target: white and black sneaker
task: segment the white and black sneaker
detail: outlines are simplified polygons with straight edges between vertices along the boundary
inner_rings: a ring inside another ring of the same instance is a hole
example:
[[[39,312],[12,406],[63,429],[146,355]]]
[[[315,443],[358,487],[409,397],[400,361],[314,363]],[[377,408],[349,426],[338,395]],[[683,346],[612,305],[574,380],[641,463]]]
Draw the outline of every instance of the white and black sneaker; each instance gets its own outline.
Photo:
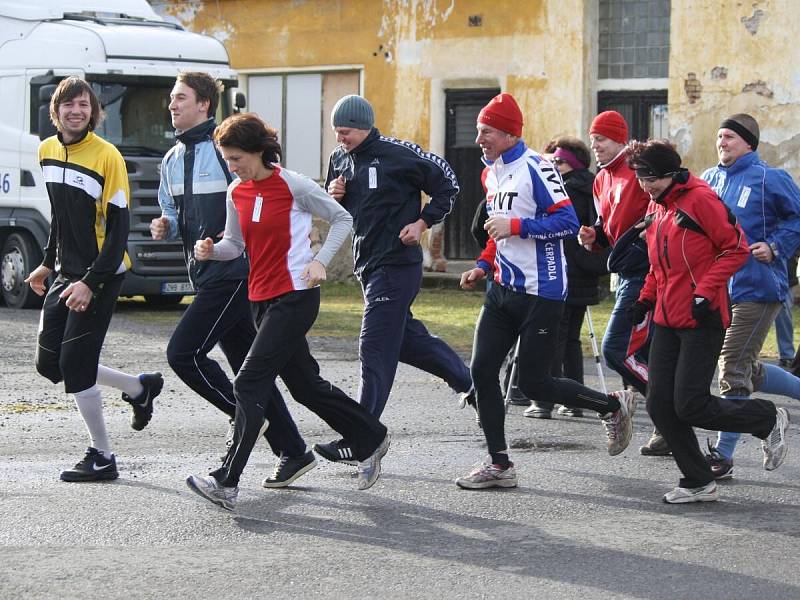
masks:
[[[677,487],[663,495],[663,502],[670,504],[675,504],[717,501],[719,497],[716,482],[712,481],[705,485],[694,488],[689,488]]]
[[[313,445],[313,450],[318,454],[329,461],[356,466],[360,463],[355,457],[352,448],[345,440],[341,439],[329,443]]]
[[[133,413],[131,419],[131,427],[138,432],[145,428],[151,419],[153,411],[153,401],[160,393],[163,387],[164,382],[162,374],[159,372],[141,374],[138,376],[139,380],[143,387],[143,391],[134,399],[126,393],[122,393],[122,400],[132,405],[133,409]]]
[[[61,480],[67,482],[85,482],[117,479],[119,476],[117,469],[114,455],[112,454],[110,459],[106,458],[100,451],[92,447],[88,447],[85,457],[80,461],[71,469],[62,471],[60,475]]]
[[[235,509],[239,488],[222,486],[213,476],[202,476],[190,475],[186,480],[187,486],[194,492],[201,497],[227,510],[232,511]]]

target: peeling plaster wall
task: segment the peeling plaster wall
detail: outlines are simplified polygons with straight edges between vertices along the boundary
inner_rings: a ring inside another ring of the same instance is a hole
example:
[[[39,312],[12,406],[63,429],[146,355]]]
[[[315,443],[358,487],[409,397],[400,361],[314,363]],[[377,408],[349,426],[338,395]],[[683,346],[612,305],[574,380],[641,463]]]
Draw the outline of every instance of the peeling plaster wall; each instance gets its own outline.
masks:
[[[761,129],[760,154],[768,163],[788,169],[796,179],[800,181],[800,47],[791,41],[790,32],[800,31],[800,12],[796,0],[767,0],[746,2],[730,0],[700,1],[682,0],[672,2],[669,104],[670,132],[691,169],[698,172],[718,162],[714,145],[718,124],[725,117],[738,112],[751,113],[758,121]]]
[[[223,38],[235,69],[360,65],[364,67],[364,94],[375,106],[377,126],[386,133],[409,139],[442,153],[444,142],[444,89],[498,86],[518,98],[526,119],[525,138],[534,148],[541,148],[551,137],[561,134],[582,134],[588,127],[587,101],[589,80],[586,70],[585,0],[492,0],[227,0],[153,0],[154,9],[193,30]],[[478,17],[482,25],[470,27],[470,17]]]

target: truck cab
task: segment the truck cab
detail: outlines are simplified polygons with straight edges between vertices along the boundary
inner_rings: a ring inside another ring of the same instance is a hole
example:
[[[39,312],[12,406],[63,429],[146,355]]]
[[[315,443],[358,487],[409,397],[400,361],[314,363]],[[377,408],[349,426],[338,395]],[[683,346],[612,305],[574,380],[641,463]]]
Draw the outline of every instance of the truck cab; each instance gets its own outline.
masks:
[[[131,189],[128,252],[132,262],[121,291],[122,296],[143,295],[150,303],[174,304],[193,291],[189,282],[180,241],[154,241],[149,234],[149,221],[161,214],[157,199],[161,159],[175,141],[167,106],[176,75],[183,70],[208,72],[222,81],[227,91],[220,100],[218,120],[232,113],[237,74],[230,69],[226,50],[216,39],[186,31],[158,16],[145,0],[112,0],[81,2],[43,0],[33,3],[0,0],[0,129],[0,267],[2,274],[2,296],[7,306],[17,308],[37,306],[42,302],[23,280],[41,262],[49,228],[50,205],[37,156],[39,142],[55,132],[48,115],[49,98],[58,82],[69,75],[77,75],[92,85],[107,116],[95,132],[118,147],[125,160]]]

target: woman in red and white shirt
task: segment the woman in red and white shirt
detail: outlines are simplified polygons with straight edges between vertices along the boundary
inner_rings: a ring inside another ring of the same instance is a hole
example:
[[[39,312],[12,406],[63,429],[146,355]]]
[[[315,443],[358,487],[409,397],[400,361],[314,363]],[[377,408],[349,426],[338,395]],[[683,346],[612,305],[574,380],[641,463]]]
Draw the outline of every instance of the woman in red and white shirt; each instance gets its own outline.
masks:
[[[265,404],[269,399],[265,391],[279,374],[293,397],[319,416],[350,442],[353,452],[352,460],[358,462],[358,488],[367,490],[380,475],[380,460],[388,451],[389,437],[384,425],[343,392],[319,376],[319,366],[310,353],[305,335],[316,320],[320,303],[319,284],[326,279],[326,266],[344,241],[352,225],[351,216],[310,178],[280,167],[281,148],[275,131],[254,114],[237,114],[223,121],[213,136],[232,174],[238,177],[229,187],[227,197],[227,216],[224,237],[216,243],[210,238],[197,241],[194,254],[197,260],[231,260],[246,252],[250,262],[249,297],[258,332],[246,359],[234,381],[234,392],[237,402],[233,442],[222,466],[207,477],[191,476],[186,481],[192,490],[216,504],[232,510],[238,493],[238,481],[264,423]],[[327,239],[316,255],[312,251],[309,237],[313,215],[326,219],[331,225]],[[312,456],[296,466],[300,475],[316,464]]]

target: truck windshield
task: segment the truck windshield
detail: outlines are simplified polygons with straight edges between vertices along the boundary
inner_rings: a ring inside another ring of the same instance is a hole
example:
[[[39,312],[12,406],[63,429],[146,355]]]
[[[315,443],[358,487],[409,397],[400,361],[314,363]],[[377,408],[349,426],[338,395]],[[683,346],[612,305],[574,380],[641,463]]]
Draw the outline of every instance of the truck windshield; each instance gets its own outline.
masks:
[[[174,133],[168,109],[169,96],[174,81],[163,81],[143,83],[90,82],[104,109],[106,117],[96,131],[99,135],[119,148],[122,153],[149,156],[163,156],[174,143]]]
[[[135,154],[141,156],[162,156],[174,145],[175,135],[167,107],[173,82],[165,80],[154,83],[120,83],[92,82],[92,86],[106,114],[106,118],[97,129],[98,134],[116,146],[124,154]]]
[[[168,108],[170,100],[169,96],[175,81],[170,78],[148,79],[143,78],[131,81],[125,79],[108,81],[93,79],[90,82],[101,103],[106,114],[105,119],[97,129],[99,135],[113,144],[125,155],[132,155],[161,157],[174,145],[175,137]],[[222,93],[216,115],[217,123],[231,114],[232,110],[229,93]],[[236,85],[235,81],[226,81],[225,86]]]

